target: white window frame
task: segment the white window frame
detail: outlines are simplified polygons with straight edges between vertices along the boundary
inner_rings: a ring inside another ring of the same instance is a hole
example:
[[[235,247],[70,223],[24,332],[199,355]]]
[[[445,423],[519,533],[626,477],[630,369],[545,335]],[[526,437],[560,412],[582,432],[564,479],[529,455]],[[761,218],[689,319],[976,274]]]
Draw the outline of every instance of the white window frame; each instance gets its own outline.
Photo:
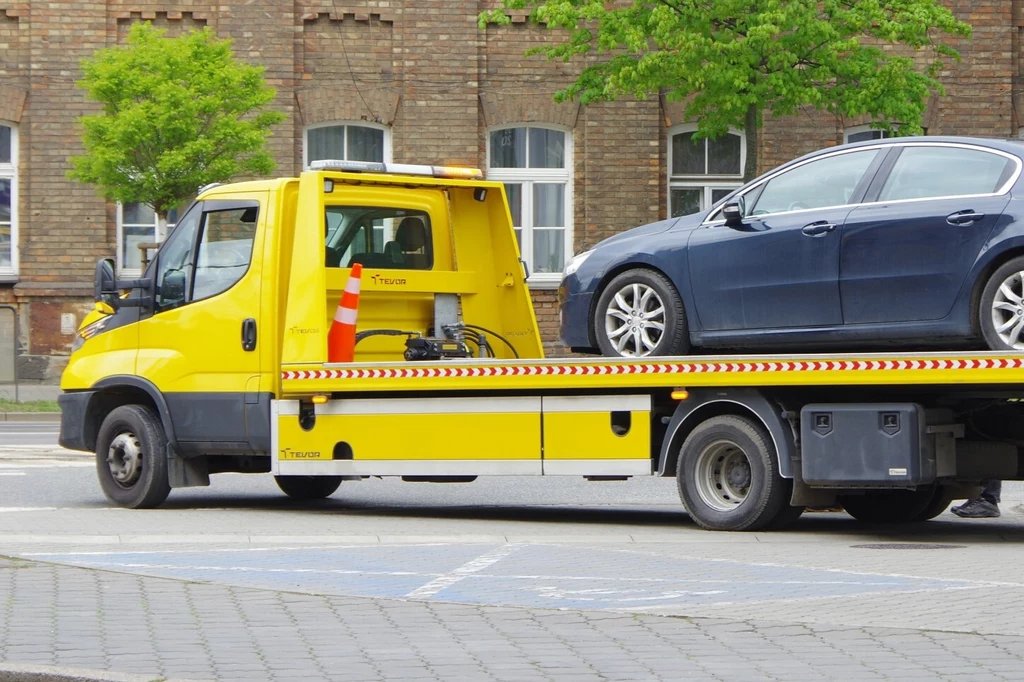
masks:
[[[0,278],[16,278],[19,273],[20,252],[19,245],[19,191],[18,172],[19,160],[18,125],[12,122],[0,120],[0,124],[11,129],[11,159],[9,163],[0,163],[0,179],[11,179],[11,263],[9,267],[0,267]]]
[[[533,184],[565,183],[564,203],[564,241],[563,252],[565,256],[563,266],[573,258],[574,229],[573,222],[574,213],[573,192],[573,132],[571,128],[554,124],[516,123],[489,127],[486,132],[486,176],[488,180],[522,185],[521,229],[522,251],[520,257],[527,265],[530,275],[527,281],[528,287],[536,289],[556,289],[562,278],[562,271],[555,273],[536,273],[533,261]],[[498,131],[519,128],[545,129],[565,133],[564,168],[559,169],[541,168],[491,168],[491,134]],[[542,227],[537,229],[555,229]]]
[[[869,124],[849,127],[844,130],[844,144],[850,143],[850,136],[856,134],[866,132],[875,132],[882,133],[880,137],[874,139],[888,139],[892,134],[882,129],[874,128]],[[868,140],[863,141],[867,142]]]
[[[124,237],[123,204],[120,202],[116,202],[116,233],[117,237],[116,260],[115,260],[117,271],[120,275],[129,278],[134,278],[141,277],[142,273],[142,269],[126,268],[123,261],[123,241]],[[154,220],[152,226],[152,238],[148,241],[155,244],[157,240],[158,221],[154,211]],[[169,235],[177,223],[168,222],[166,225],[166,233]],[[182,209],[187,208],[190,203],[182,205]]]
[[[747,152],[746,145],[746,138],[743,131],[730,127],[727,133],[737,135],[740,140],[740,172],[736,174],[707,174],[695,175],[683,174],[677,175],[673,174],[673,140],[676,135],[697,131],[698,127],[697,123],[687,123],[671,126],[667,132],[667,177],[668,191],[666,197],[666,209],[668,218],[672,218],[672,189],[703,189],[704,211],[713,205],[712,196],[715,189],[735,190],[743,185],[743,169],[745,168]],[[707,166],[707,145],[705,145],[705,169]]]
[[[383,162],[388,163],[392,162],[392,143],[391,128],[385,125],[364,121],[340,121],[324,122],[305,126],[303,130],[302,159],[304,169],[309,170],[308,149],[308,132],[313,129],[330,127],[353,126],[382,130],[384,134]],[[346,161],[348,156],[348,142],[346,129],[345,151]]]

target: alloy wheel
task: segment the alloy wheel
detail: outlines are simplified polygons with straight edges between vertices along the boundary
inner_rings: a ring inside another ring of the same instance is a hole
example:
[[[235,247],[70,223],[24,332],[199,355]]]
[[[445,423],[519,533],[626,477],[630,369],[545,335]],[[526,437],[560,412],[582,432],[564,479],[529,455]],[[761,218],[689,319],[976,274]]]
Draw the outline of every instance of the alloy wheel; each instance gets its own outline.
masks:
[[[665,332],[665,306],[661,298],[653,288],[643,283],[630,283],[618,291],[609,302],[605,315],[605,332],[612,345],[621,356],[632,357],[643,357],[651,355],[660,342]]]

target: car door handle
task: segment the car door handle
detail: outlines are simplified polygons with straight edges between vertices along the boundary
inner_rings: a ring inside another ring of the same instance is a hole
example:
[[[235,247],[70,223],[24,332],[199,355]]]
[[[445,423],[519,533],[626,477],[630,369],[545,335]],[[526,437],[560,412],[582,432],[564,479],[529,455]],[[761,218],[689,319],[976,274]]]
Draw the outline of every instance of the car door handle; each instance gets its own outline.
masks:
[[[824,221],[818,221],[805,225],[802,229],[802,233],[805,235],[815,237],[834,231],[838,225]]]
[[[251,318],[246,318],[242,324],[242,342],[243,350],[247,351],[252,351],[256,349],[257,335],[257,328],[255,319]]]
[[[954,225],[969,225],[984,218],[985,214],[968,209],[968,210],[959,211],[948,215],[946,219],[947,223]]]

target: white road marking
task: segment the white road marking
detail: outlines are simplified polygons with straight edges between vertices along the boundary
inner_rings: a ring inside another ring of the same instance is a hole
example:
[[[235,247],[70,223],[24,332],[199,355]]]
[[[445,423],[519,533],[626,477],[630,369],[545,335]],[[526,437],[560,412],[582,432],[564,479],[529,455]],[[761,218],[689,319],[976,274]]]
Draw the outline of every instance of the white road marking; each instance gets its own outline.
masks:
[[[27,472],[21,471],[0,471],[0,476],[25,476]]]
[[[525,546],[524,544],[505,544],[472,560],[448,573],[442,575],[422,586],[405,595],[406,598],[423,598],[432,596],[471,575],[495,564]]]

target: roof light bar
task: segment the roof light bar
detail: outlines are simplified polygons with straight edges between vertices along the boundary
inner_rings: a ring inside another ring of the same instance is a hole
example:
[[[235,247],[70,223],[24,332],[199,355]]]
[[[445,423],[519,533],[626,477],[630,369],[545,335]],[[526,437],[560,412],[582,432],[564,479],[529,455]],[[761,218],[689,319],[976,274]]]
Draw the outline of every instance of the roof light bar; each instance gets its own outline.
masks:
[[[413,164],[405,164],[359,161],[325,159],[311,162],[310,169],[316,171],[370,172],[377,173],[426,176],[444,178],[483,179],[483,174],[480,169],[466,167],[448,166],[436,166]]]

